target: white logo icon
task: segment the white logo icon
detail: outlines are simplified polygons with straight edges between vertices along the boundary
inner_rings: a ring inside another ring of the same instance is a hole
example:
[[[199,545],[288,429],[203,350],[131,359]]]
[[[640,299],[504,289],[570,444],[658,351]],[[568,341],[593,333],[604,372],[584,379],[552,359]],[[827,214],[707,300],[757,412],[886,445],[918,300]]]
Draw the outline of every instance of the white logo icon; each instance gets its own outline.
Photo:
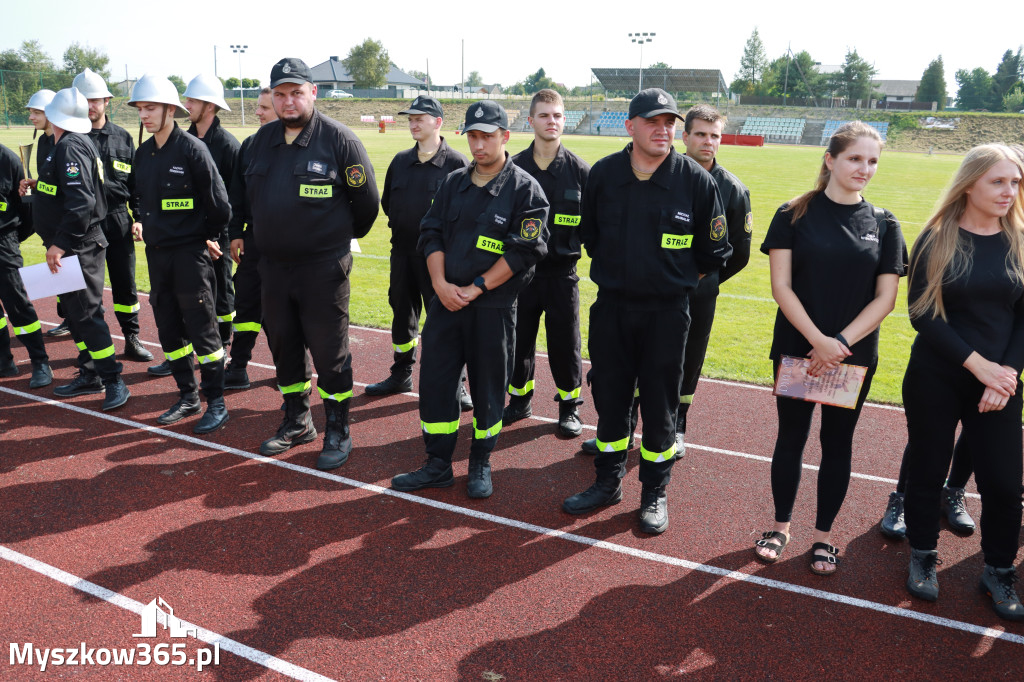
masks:
[[[164,629],[169,631],[170,638],[186,638],[190,632],[193,637],[197,637],[197,626],[187,626],[178,618],[173,615],[173,609],[161,596],[150,602],[143,610],[141,616],[142,632],[138,634],[133,634],[133,637],[157,637],[157,623],[162,624]]]
[[[476,119],[477,118],[482,118],[484,115],[482,108],[478,108],[478,109],[475,114]]]
[[[659,95],[657,99],[657,100],[659,104],[666,105],[668,102],[665,96],[660,94]]]
[[[288,64],[282,66],[282,72],[286,74],[290,73],[291,69],[290,65],[286,65]]]

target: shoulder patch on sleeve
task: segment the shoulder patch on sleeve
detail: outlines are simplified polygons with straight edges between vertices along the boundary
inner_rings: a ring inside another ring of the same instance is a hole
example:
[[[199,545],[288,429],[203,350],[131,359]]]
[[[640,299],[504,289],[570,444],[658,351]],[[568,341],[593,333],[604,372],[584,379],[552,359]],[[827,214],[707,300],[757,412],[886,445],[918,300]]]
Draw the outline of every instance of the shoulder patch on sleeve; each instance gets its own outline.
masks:
[[[537,218],[526,218],[521,222],[520,236],[525,239],[530,240],[536,239],[540,235],[543,222]]]
[[[724,215],[720,215],[712,219],[710,226],[710,237],[712,241],[720,241],[726,234],[726,221]]]
[[[366,176],[364,168],[362,164],[356,164],[345,169],[346,182],[348,186],[356,188],[364,185],[366,181]]]
[[[752,216],[752,212],[748,212],[745,217],[744,222],[744,228],[747,233],[752,233],[752,227],[753,221]]]

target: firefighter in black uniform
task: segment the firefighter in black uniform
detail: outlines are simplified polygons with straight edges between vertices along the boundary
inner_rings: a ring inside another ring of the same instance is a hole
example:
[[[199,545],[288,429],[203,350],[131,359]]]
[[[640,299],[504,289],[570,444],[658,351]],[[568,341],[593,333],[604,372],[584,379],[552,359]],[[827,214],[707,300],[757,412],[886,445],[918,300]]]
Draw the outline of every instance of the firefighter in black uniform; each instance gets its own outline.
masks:
[[[20,160],[9,148],[0,145],[0,305],[0,377],[12,377],[20,373],[11,353],[10,335],[11,329],[27,350],[33,369],[29,384],[30,388],[39,388],[52,383],[52,375],[38,317],[27,295],[18,269],[23,266],[19,243],[32,234],[32,215],[30,207],[18,193],[24,174]]]
[[[77,255],[86,283],[85,289],[63,294],[62,299],[72,336],[79,348],[79,375],[69,384],[57,387],[54,392],[60,398],[94,393],[105,393],[102,409],[112,410],[125,404],[131,394],[121,379],[121,365],[114,359],[115,351],[109,330],[104,320],[102,303],[104,252],[107,242],[102,231],[102,222],[106,214],[106,204],[102,187],[101,168],[96,149],[86,134],[91,128],[86,100],[76,88],[60,90],[46,108],[46,114],[54,129],[55,147],[47,158],[37,181],[29,180],[23,184],[33,189],[33,223],[47,249],[46,261],[52,273],[59,272],[62,257]]]
[[[660,534],[668,527],[666,487],[675,457],[675,425],[682,379],[683,350],[689,323],[687,297],[702,275],[720,269],[732,252],[715,182],[695,161],[677,153],[672,146],[678,112],[674,99],[660,88],[643,90],[631,101],[626,128],[633,141],[623,150],[596,162],[584,191],[582,211],[583,242],[592,258],[590,276],[598,286],[598,298],[591,308],[589,346],[593,370],[592,392],[599,417],[597,429],[596,483],[587,490],[564,500],[563,509],[575,515],[621,501],[629,440],[631,403],[638,388],[644,425],[639,472],[642,488],[640,516],[641,531]]]
[[[132,231],[144,238],[152,290],[150,299],[163,352],[169,363],[179,391],[179,400],[156,420],[161,424],[172,424],[201,411],[192,358],[194,352],[200,362],[200,387],[207,400],[207,410],[192,431],[203,435],[220,429],[229,419],[223,396],[224,352],[216,323],[213,299],[214,275],[210,251],[230,220],[230,207],[226,190],[207,147],[177,126],[173,118],[188,115],[179,102],[176,89],[168,79],[144,76],[135,84],[129,104],[138,108],[141,121],[152,136],[140,145],[136,157],[136,193],[140,210]]]
[[[247,369],[255,343],[262,328],[262,289],[258,266],[261,259],[259,251],[254,242],[250,208],[247,200],[244,172],[252,158],[251,149],[256,136],[250,135],[241,144],[229,191],[232,208],[232,217],[229,227],[231,257],[237,266],[233,279],[235,298],[235,317],[232,323],[233,341],[230,347],[230,361],[225,370],[225,390],[242,390],[250,387]],[[272,102],[272,94],[270,88],[263,88],[257,100],[256,115],[261,126],[277,118]]]
[[[462,366],[466,364],[474,405],[474,436],[470,450],[468,493],[472,498],[486,498],[492,494],[489,458],[501,429],[504,394],[512,360],[516,297],[533,275],[534,266],[546,253],[548,204],[540,184],[512,162],[505,150],[509,135],[506,111],[492,99],[475,102],[467,110],[464,128],[475,164],[451,173],[439,189],[421,225],[419,248],[426,258],[436,296],[430,304],[423,332],[425,350],[420,370],[420,417],[428,457],[421,469],[393,477],[392,488],[402,491],[451,486],[454,482],[451,462],[457,439],[460,411],[455,395]]]
[[[327,419],[323,448],[315,466],[324,471],[344,465],[353,447],[348,425],[353,383],[348,337],[350,280],[352,266],[351,239],[366,236],[379,212],[379,198],[372,167],[363,145],[349,128],[318,112],[315,107],[316,88],[307,65],[300,59],[284,58],[272,68],[270,85],[278,119],[257,130],[245,176],[256,244],[261,253],[260,274],[264,282],[274,282],[274,286],[263,287],[264,325],[276,367],[278,383],[285,400],[285,417],[275,436],[263,442],[260,449],[263,454],[276,454],[317,437],[309,410],[311,379],[307,348],[318,375],[318,390],[323,400]]]
[[[74,85],[89,101],[89,118],[92,124],[90,139],[98,149],[103,169],[103,184],[107,206],[107,214],[103,224],[103,232],[107,239],[106,260],[111,286],[115,315],[125,339],[125,357],[142,362],[151,361],[154,357],[139,341],[139,302],[137,296],[135,276],[136,270],[135,241],[131,231],[133,220],[129,214],[127,204],[134,191],[134,176],[133,172],[135,145],[131,135],[124,129],[109,121],[106,115],[106,108],[112,95],[102,77],[88,68],[74,78]],[[137,206],[133,206],[133,212],[137,212]]]
[[[451,148],[440,134],[443,118],[442,106],[436,99],[422,95],[413,101],[409,108],[398,113],[409,115],[409,128],[416,143],[412,148],[398,153],[388,168],[381,197],[382,210],[389,218],[391,237],[389,304],[393,312],[392,335],[394,359],[389,378],[366,387],[367,395],[388,395],[412,390],[412,371],[418,342],[420,313],[435,296],[425,259],[416,249],[420,234],[420,222],[430,206],[439,187],[450,172],[468,166],[470,162],[463,154]]]
[[[558,432],[564,437],[578,437],[583,429],[578,412],[582,379],[581,339],[579,324],[579,295],[576,265],[581,255],[580,224],[580,202],[590,169],[588,164],[561,144],[560,139],[564,126],[564,106],[561,96],[554,90],[544,89],[533,95],[529,119],[534,131],[534,140],[529,147],[512,158],[513,162],[537,180],[543,189],[550,204],[549,226],[550,232],[546,257],[537,264],[535,278],[518,296],[514,364],[507,392],[512,396],[504,412],[503,421],[505,425],[532,416],[536,338],[542,312],[545,319],[550,367],[558,391],[554,397],[559,406]]]
[[[677,457],[683,453],[687,413],[692,403],[707,351],[720,285],[743,269],[749,261],[752,232],[752,217],[749,190],[741,181],[715,160],[726,120],[712,105],[700,104],[690,109],[685,116],[683,140],[687,155],[696,161],[715,178],[724,211],[732,253],[722,270],[708,272],[688,297],[691,321],[684,354],[683,380],[676,426]]]

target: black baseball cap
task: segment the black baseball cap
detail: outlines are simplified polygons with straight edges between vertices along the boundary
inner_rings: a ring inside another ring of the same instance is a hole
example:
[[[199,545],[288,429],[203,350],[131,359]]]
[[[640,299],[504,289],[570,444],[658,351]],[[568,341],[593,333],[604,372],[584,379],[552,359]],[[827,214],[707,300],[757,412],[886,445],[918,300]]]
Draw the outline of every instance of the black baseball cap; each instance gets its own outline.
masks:
[[[665,113],[671,113],[681,120],[685,120],[678,110],[676,102],[672,96],[660,88],[650,88],[641,91],[632,99],[629,106],[628,117],[631,119],[635,117],[650,118]]]
[[[399,112],[400,115],[407,115],[424,114],[436,117],[443,117],[442,108],[438,100],[427,96],[418,96],[407,109]]]
[[[463,132],[477,130],[488,133],[493,132],[498,129],[508,130],[509,126],[506,111],[494,100],[481,100],[471,105],[467,110]]]
[[[312,83],[312,76],[309,68],[303,60],[296,58],[285,58],[277,62],[272,69],[270,79],[270,87],[275,88],[281,84],[290,83],[297,84]]]

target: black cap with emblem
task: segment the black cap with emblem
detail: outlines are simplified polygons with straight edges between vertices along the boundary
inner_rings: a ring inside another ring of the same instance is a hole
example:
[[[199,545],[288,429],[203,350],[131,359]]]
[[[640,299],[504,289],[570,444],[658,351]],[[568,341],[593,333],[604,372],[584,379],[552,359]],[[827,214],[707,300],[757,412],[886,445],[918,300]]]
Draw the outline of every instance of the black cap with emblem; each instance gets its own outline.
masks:
[[[305,62],[297,58],[284,58],[274,65],[271,72],[270,81],[270,87],[274,88],[286,83],[300,84],[307,83],[312,83],[312,74]]]
[[[629,119],[636,117],[649,118],[665,113],[671,113],[681,120],[686,120],[679,113],[676,102],[672,96],[660,88],[649,88],[639,92],[630,102],[628,114]]]
[[[488,133],[493,132],[498,129],[508,130],[509,126],[506,112],[498,103],[492,100],[480,100],[467,108],[463,133],[476,130]]]
[[[424,114],[436,117],[443,117],[442,108],[438,100],[427,96],[418,96],[407,109],[399,112],[400,115],[407,115]]]

